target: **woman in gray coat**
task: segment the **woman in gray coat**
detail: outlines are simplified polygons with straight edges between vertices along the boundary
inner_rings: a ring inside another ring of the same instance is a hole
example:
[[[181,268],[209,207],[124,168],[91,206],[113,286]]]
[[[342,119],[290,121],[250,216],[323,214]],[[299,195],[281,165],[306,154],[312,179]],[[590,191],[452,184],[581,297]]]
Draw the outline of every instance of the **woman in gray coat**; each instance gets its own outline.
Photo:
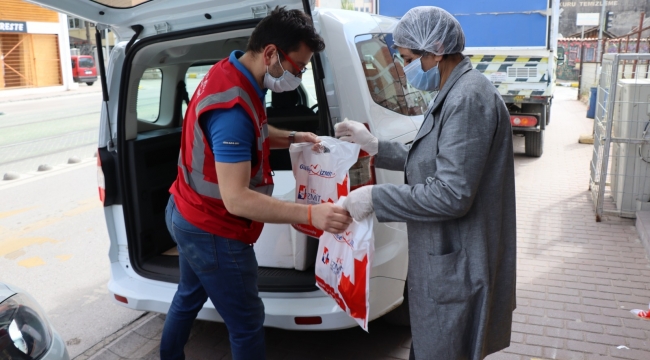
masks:
[[[515,306],[516,262],[516,227],[514,170],[511,124],[508,111],[500,95],[490,81],[472,67],[470,60],[462,55],[465,39],[459,23],[445,10],[435,7],[419,7],[410,10],[398,23],[393,33],[394,42],[406,65],[404,71],[409,84],[424,91],[440,90],[427,112],[423,123],[412,144],[376,140],[360,122],[346,121],[336,125],[336,137],[362,145],[362,149],[376,156],[375,163],[377,167],[405,172],[405,185],[384,184],[364,187],[352,192],[343,204],[356,220],[375,214],[380,222],[407,222],[409,245],[408,290],[412,338],[411,357],[419,360],[480,359],[509,346],[513,311]]]

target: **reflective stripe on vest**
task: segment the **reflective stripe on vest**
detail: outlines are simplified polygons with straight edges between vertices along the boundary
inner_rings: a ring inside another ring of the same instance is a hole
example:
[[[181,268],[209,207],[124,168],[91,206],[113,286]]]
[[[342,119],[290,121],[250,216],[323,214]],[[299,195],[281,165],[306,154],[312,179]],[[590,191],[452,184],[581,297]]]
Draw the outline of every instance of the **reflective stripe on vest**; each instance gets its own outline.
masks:
[[[200,126],[198,117],[201,113],[202,109],[216,104],[229,102],[239,97],[246,103],[254,117],[255,125],[259,129],[259,118],[251,100],[245,90],[240,87],[234,87],[223,92],[214,94],[207,96],[197,104],[196,111],[197,119],[194,124],[193,134],[192,155],[192,167],[193,171],[190,174],[182,161],[182,154],[179,154],[178,166],[180,168],[186,183],[195,191],[201,195],[221,200],[222,198],[218,184],[204,180],[204,174],[199,169],[203,169],[203,165],[205,161],[205,145],[203,133]],[[258,171],[251,177],[249,188],[254,191],[271,196],[273,185],[258,186],[263,182],[264,176],[264,157],[262,156],[259,160]],[[258,151],[263,151],[263,145],[269,134],[267,123],[261,127],[260,135],[257,139]]]

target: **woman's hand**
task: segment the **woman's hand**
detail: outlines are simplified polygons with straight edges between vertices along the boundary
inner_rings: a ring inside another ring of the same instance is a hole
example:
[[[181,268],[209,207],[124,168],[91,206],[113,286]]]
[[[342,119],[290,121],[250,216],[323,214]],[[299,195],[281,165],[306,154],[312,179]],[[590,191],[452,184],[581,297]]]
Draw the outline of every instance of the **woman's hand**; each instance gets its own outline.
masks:
[[[345,199],[342,205],[350,214],[355,220],[359,221],[371,216],[374,212],[372,201],[372,191],[373,185],[364,186],[351,192]]]
[[[351,121],[346,118],[344,121],[335,125],[335,136],[341,140],[358,144],[361,148],[372,156],[377,154],[378,150],[378,139],[370,133],[364,124],[356,121]]]

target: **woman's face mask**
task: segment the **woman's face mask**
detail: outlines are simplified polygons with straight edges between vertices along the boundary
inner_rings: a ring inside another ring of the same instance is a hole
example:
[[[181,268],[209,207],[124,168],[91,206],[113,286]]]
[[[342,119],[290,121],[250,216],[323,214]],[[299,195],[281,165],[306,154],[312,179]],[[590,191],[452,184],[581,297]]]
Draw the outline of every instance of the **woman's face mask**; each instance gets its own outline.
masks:
[[[405,74],[408,82],[412,86],[417,89],[431,92],[439,89],[441,79],[440,76],[438,65],[426,71],[422,70],[421,60],[421,56],[403,68]]]
[[[279,77],[275,77],[270,74],[267,65],[267,71],[264,77],[264,87],[274,92],[278,93],[288,91],[293,91],[299,86],[301,82],[301,78],[297,77],[286,70],[282,67],[278,52],[278,63],[283,71],[283,74]]]

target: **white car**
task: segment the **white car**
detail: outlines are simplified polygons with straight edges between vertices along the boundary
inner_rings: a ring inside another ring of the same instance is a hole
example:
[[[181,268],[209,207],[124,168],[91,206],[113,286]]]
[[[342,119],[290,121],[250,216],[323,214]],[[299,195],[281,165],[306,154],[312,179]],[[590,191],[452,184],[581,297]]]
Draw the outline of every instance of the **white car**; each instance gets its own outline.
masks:
[[[65,344],[57,332],[53,329],[40,306],[30,295],[19,289],[0,282],[0,359],[30,360],[34,359],[43,360],[70,360]]]
[[[96,22],[98,30],[107,24],[121,41],[111,51],[105,77],[100,59],[100,71],[107,84],[101,116],[98,164],[99,188],[110,238],[111,277],[108,288],[117,303],[138,310],[166,313],[176,290],[179,277],[178,261],[173,242],[165,226],[164,211],[169,196],[168,189],[177,176],[177,164],[187,89],[190,98],[208,68],[235,50],[245,50],[248,38],[259,21],[277,5],[301,9],[312,15],[315,26],[326,42],[326,51],[315,55],[301,86],[293,92],[267,95],[268,123],[280,128],[333,136],[333,125],[346,117],[364,122],[379,139],[411,143],[419,127],[431,95],[414,89],[406,84],[400,58],[392,47],[391,28],[397,23],[396,19],[352,11],[309,8],[309,0],[265,0],[238,2],[219,0],[138,1],[106,0],[34,0],[38,4]],[[267,224],[255,248],[259,265],[259,290],[266,310],[265,325],[284,329],[307,330],[341,329],[356,326],[356,322],[340,309],[332,299],[315,286],[314,267],[318,240],[297,232],[289,225]],[[395,322],[408,323],[408,310],[403,303],[408,261],[406,227],[403,223],[375,223],[375,253],[370,282],[370,320],[388,314]],[[271,157],[275,186],[273,197],[293,202],[295,183],[287,150],[273,150]],[[352,188],[373,183],[403,183],[403,173],[372,168],[371,158],[365,157],[350,172]],[[200,319],[222,321],[209,300],[199,314]]]

